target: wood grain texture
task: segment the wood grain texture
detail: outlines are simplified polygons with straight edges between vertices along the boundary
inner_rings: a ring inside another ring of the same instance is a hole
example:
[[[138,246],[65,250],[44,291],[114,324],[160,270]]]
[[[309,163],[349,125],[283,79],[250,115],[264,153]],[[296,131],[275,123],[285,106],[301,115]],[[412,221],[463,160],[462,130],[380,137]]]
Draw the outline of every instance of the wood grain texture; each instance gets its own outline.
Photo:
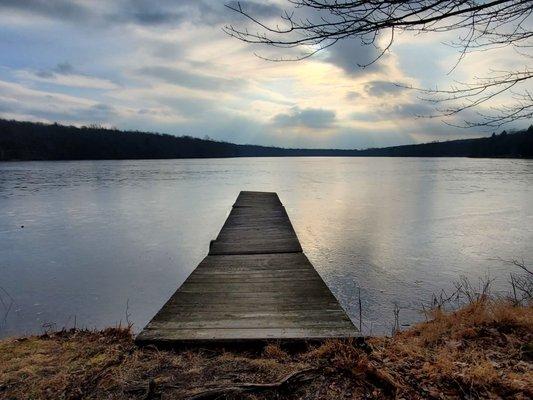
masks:
[[[209,255],[253,254],[268,254],[302,252],[300,244],[287,214],[276,193],[241,192],[235,203],[231,212],[216,239],[211,242]]]
[[[158,344],[214,342],[237,342],[249,340],[307,340],[357,336],[358,332],[322,279],[304,254],[285,210],[276,193],[250,192],[241,192],[216,240],[211,243],[210,252],[137,337],[136,341],[141,344]]]

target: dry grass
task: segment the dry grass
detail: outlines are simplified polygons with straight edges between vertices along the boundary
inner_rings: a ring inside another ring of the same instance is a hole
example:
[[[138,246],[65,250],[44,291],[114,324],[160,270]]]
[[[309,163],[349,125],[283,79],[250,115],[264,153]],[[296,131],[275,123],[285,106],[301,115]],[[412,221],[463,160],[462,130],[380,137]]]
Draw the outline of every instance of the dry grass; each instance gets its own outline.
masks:
[[[393,374],[407,376],[418,386],[422,393],[454,393],[462,397],[497,398],[530,398],[533,394],[533,376],[531,347],[533,343],[533,307],[529,305],[513,305],[509,300],[484,298],[475,301],[455,312],[447,313],[438,309],[434,311],[432,320],[418,325],[389,339],[372,339],[375,344],[375,355]]]
[[[434,311],[432,320],[389,338],[369,338],[363,346],[359,342],[333,340],[299,353],[288,353],[276,344],[267,345],[261,354],[201,350],[189,351],[161,351],[154,348],[136,348],[128,330],[112,329],[96,332],[72,331],[0,341],[0,399],[144,399],[149,398],[186,399],[209,388],[230,386],[245,382],[263,383],[274,382],[295,371],[312,369],[319,374],[283,392],[268,391],[257,394],[241,393],[228,398],[268,399],[275,398],[314,399],[397,398],[413,399],[432,398],[505,398],[525,399],[533,396],[532,352],[533,348],[533,306],[517,306],[507,301],[481,298],[455,312]],[[149,381],[156,390],[147,396]]]

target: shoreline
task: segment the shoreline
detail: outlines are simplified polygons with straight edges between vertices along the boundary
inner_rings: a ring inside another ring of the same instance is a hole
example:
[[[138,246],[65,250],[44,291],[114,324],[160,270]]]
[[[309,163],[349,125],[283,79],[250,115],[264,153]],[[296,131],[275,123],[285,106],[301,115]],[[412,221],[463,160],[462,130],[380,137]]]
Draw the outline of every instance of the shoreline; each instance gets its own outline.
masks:
[[[533,304],[518,305],[507,299],[493,299],[481,296],[457,311],[445,312],[439,307],[428,312],[428,320],[390,337],[369,337],[359,340],[329,340],[317,345],[310,345],[300,351],[289,351],[274,341],[258,352],[198,349],[178,350],[159,350],[152,346],[135,347],[131,331],[126,328],[109,328],[97,331],[71,329],[42,335],[0,340],[0,398],[17,399],[35,398],[156,399],[164,398],[187,399],[239,398],[250,399],[268,399],[281,393],[286,398],[325,399],[364,398],[390,399],[397,398],[413,399],[466,398],[510,398],[523,399],[533,397]]]
[[[352,148],[329,148],[281,147],[253,144],[238,144],[206,138],[202,139],[186,135],[179,136],[149,132],[119,130],[115,128],[109,129],[99,126],[81,127],[0,119],[0,160],[9,160],[124,159],[151,159],[251,157],[321,156],[422,157],[522,158],[531,159],[533,155],[533,126],[509,134],[505,131],[491,136],[482,136],[433,142],[396,144],[382,147]]]
[[[70,159],[8,159],[0,160],[0,162],[9,163],[36,162],[70,162],[93,161],[164,161],[187,160],[214,160],[237,159],[254,159],[277,158],[373,158],[391,158],[395,159],[400,158],[405,158],[412,159],[416,158],[425,159],[470,159],[474,160],[478,159],[485,160],[533,160],[533,157],[512,155],[508,156],[469,156],[461,155],[453,156],[449,155],[437,156],[430,156],[402,155],[400,156],[392,155],[327,155],[267,155],[265,156],[247,156],[191,157],[157,158],[92,158]]]

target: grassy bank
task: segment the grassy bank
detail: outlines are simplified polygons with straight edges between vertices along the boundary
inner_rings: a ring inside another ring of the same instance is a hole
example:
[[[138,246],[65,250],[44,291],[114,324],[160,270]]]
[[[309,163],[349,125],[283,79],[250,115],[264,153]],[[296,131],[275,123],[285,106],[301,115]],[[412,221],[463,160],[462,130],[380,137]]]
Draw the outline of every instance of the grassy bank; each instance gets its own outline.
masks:
[[[46,335],[0,341],[0,399],[202,399],[242,398],[257,399],[287,398],[292,399],[417,398],[509,398],[524,399],[533,397],[533,306],[519,305],[509,300],[480,297],[455,312],[445,312],[438,308],[432,311],[431,319],[391,338],[371,338],[358,342],[332,340],[298,353],[289,354],[275,344],[268,345],[260,354],[203,350],[185,351],[164,351],[153,348],[137,348],[128,329],[109,329],[94,332],[78,330],[64,331]]]

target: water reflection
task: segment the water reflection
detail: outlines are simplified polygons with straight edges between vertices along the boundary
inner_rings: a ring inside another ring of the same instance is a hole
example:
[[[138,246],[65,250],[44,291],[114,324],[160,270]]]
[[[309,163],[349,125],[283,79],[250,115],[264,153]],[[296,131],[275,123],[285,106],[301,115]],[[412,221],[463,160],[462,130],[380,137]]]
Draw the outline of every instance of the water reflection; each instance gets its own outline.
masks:
[[[14,297],[15,304],[0,335],[40,331],[42,323],[71,324],[75,315],[78,326],[99,327],[125,321],[126,302],[136,327],[140,329],[206,254],[209,241],[218,233],[239,190],[277,191],[286,206],[296,231],[308,256],[350,314],[357,315],[357,288],[361,289],[365,324],[375,332],[388,332],[394,300],[402,306],[401,319],[406,323],[417,319],[421,301],[440,289],[449,287],[461,273],[475,279],[488,271],[505,283],[508,267],[494,258],[522,258],[533,261],[533,208],[532,204],[533,162],[513,160],[316,158],[138,161],[113,161],[0,163],[0,285]]]

